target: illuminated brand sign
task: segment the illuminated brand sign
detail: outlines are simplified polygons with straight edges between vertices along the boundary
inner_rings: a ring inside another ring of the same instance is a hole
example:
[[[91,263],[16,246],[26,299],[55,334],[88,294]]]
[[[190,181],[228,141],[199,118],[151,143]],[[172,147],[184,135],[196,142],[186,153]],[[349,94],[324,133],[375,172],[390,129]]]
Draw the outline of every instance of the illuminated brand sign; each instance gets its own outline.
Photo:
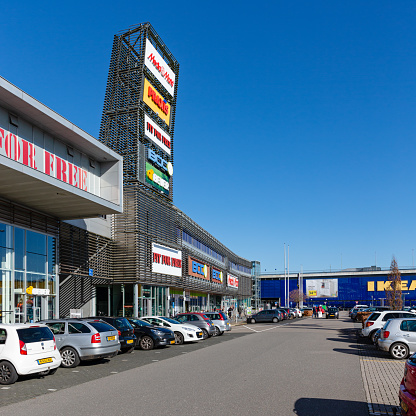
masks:
[[[152,272],[157,273],[182,277],[182,251],[178,250],[158,244],[152,242]]]
[[[159,93],[150,83],[146,78],[144,82],[143,101],[156,113],[157,113],[160,118],[165,121],[167,125],[169,125],[170,119],[170,105]]]
[[[150,149],[148,149],[148,159],[150,160],[164,171],[170,176],[174,175],[173,174],[173,167],[172,163],[167,161]]]
[[[227,277],[227,285],[228,287],[238,289],[239,281],[238,277],[236,277],[230,274],[228,274]]]
[[[170,156],[171,152],[171,140],[170,136],[166,133],[146,114],[145,115],[144,119],[145,123],[145,136],[154,143],[158,146]]]
[[[392,290],[391,285],[392,281],[378,281],[376,282],[372,281],[368,281],[367,284],[367,290],[370,292],[379,291]],[[416,280],[412,280],[410,283],[408,280],[401,280],[401,283],[397,282],[397,289],[401,289],[403,291],[411,291],[416,290]]]
[[[146,163],[146,182],[151,184],[154,187],[162,192],[167,195],[169,194],[169,177],[157,169],[147,162]]]
[[[188,257],[188,273],[191,277],[192,276],[206,280],[210,281],[210,270],[209,266],[201,262],[200,261],[190,257]]]
[[[212,268],[212,281],[216,283],[223,283],[223,273],[219,270],[215,268]]]
[[[150,70],[153,74],[172,96],[174,95],[175,78],[175,74],[158,52],[150,41],[146,38],[145,60],[145,64]]]
[[[83,190],[88,191],[88,172],[81,168],[38,146],[23,139],[16,135],[11,133],[4,129],[0,128],[0,155],[4,156],[33,169],[55,178]]]

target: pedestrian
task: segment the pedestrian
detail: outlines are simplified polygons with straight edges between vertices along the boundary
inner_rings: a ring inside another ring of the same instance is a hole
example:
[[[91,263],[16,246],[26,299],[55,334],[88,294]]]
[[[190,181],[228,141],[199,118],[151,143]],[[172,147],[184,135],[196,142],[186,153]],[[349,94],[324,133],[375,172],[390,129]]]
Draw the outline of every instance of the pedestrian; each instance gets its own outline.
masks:
[[[232,315],[233,309],[231,305],[228,309],[228,314],[230,321],[232,317]]]

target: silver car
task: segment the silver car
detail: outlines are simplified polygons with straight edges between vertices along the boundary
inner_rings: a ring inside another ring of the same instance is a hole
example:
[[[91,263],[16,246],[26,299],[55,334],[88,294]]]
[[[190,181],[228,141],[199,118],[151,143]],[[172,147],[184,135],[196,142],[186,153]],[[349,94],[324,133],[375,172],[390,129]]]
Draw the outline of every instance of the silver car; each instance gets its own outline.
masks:
[[[378,340],[378,349],[389,352],[394,359],[406,359],[411,354],[416,352],[416,318],[410,318],[389,319],[385,324],[380,334],[380,338]]]
[[[118,331],[106,322],[96,319],[87,320],[73,319],[57,319],[55,320],[45,320],[41,322],[50,328],[55,337],[57,347],[60,352],[62,359],[61,367],[72,368],[78,366],[81,360],[88,360],[114,357],[120,349],[120,345]]]
[[[217,312],[205,312],[204,314],[214,323],[215,327],[215,336],[222,335],[223,335],[225,331],[231,331],[231,325],[225,313]]]

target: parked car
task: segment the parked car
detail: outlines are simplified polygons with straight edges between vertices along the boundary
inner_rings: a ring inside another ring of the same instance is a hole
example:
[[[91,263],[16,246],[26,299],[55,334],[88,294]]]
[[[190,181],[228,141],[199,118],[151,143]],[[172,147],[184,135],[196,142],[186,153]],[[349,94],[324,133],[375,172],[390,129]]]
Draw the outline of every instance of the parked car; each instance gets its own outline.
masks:
[[[326,318],[334,318],[338,319],[339,317],[339,313],[338,308],[334,307],[329,307],[326,312]]]
[[[128,320],[134,329],[134,333],[137,338],[137,346],[144,350],[151,350],[156,347],[165,346],[175,344],[175,334],[171,329],[155,326],[145,321],[138,319],[133,318],[129,318]]]
[[[381,306],[376,306],[374,307],[364,308],[360,308],[351,313],[351,319],[360,321],[359,316],[368,312],[382,311],[386,311],[391,309],[389,307]]]
[[[216,334],[215,326],[211,320],[203,313],[195,312],[190,312],[186,313],[177,314],[174,319],[182,323],[187,323],[194,325],[198,327],[202,330],[203,334],[203,338],[205,339]]]
[[[125,317],[97,316],[99,317],[82,318],[85,320],[89,320],[94,319],[101,320],[106,322],[112,326],[117,329],[119,337],[120,347],[121,352],[126,353],[132,352],[136,344],[137,340],[136,336],[134,335],[134,331],[132,326]]]
[[[404,359],[416,352],[416,316],[412,315],[415,317],[411,318],[391,319],[386,322],[381,332],[378,342],[378,349],[389,352],[394,359]]]
[[[358,304],[354,306],[349,312],[349,316],[351,317],[352,313],[355,312],[356,309],[361,308],[368,308],[369,306],[364,304],[360,305]]]
[[[214,323],[216,332],[215,335],[223,335],[225,331],[231,331],[231,325],[225,313],[221,312],[205,312],[204,314]]]
[[[0,385],[14,384],[20,375],[37,374],[42,375],[53,374],[61,364],[61,357],[56,345],[54,336],[50,329],[46,325],[35,323],[37,324],[0,324]]]
[[[416,315],[412,313],[404,311],[382,311],[378,312],[373,312],[367,319],[363,324],[362,336],[370,338],[374,344],[374,338],[375,334],[378,329],[382,328],[389,319],[402,318],[409,318],[416,317]]]
[[[267,309],[254,314],[250,316],[252,317],[247,317],[247,323],[251,323],[253,324],[259,322],[271,322],[276,323],[282,320],[282,316],[280,310],[278,309]]]
[[[60,352],[62,359],[61,367],[73,368],[79,365],[81,361],[115,357],[120,349],[120,345],[118,332],[114,327],[103,321],[96,319],[87,320],[73,319],[57,319],[53,320],[48,320],[40,321],[50,328],[55,337],[57,347]]]
[[[291,314],[288,313],[287,309],[282,308],[278,308],[275,310],[279,310],[277,311],[281,312],[282,320],[284,320],[291,319]]]
[[[159,327],[163,327],[171,329],[174,333],[175,337],[175,343],[180,345],[187,342],[199,341],[203,339],[203,333],[201,329],[193,325],[185,324],[185,325],[173,319],[167,317],[155,316],[145,316],[140,318],[140,319],[153,325]]]
[[[416,358],[415,353],[406,361],[404,371],[404,376],[401,381],[399,391],[399,399],[401,410],[401,416],[416,416]]]

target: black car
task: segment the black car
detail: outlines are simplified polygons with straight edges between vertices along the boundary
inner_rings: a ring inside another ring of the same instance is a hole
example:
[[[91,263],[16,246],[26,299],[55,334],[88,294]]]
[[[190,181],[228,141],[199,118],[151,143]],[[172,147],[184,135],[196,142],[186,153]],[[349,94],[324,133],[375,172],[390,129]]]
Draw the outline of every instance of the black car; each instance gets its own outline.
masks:
[[[127,319],[122,317],[97,316],[99,317],[91,317],[95,319],[100,319],[108,323],[118,330],[119,336],[120,346],[121,352],[125,352],[129,353],[133,351],[135,346],[136,346],[137,338],[134,333],[134,329]]]
[[[339,317],[339,313],[338,308],[334,307],[329,307],[326,312],[326,318],[334,318],[338,319]]]
[[[261,311],[256,314],[254,314],[247,318],[247,323],[266,322],[271,322],[276,323],[282,320],[281,313],[282,312],[277,309],[268,309]]]
[[[134,333],[137,338],[136,346],[137,346],[144,350],[150,350],[154,348],[154,347],[171,345],[175,344],[175,337],[174,332],[167,328],[157,327],[139,319],[129,318],[128,320],[134,329]]]

